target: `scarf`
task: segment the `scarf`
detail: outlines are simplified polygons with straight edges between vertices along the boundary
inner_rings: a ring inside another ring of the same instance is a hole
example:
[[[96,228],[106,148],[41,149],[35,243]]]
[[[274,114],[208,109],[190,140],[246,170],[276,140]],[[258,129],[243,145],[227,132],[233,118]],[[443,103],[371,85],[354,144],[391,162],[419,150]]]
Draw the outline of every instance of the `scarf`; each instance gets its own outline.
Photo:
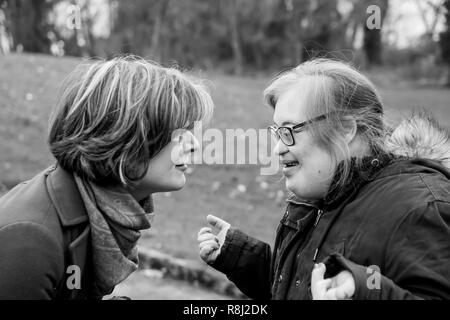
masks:
[[[150,222],[153,215],[153,205],[151,195],[141,203],[137,202],[133,196],[122,187],[100,187],[92,182],[86,181],[74,174],[76,183],[84,203],[89,218],[91,230],[91,237],[92,257],[94,272],[94,282],[93,289],[95,294],[103,296],[111,293],[116,285],[125,279],[138,268],[138,253],[137,242],[140,237],[140,231],[151,227]]]

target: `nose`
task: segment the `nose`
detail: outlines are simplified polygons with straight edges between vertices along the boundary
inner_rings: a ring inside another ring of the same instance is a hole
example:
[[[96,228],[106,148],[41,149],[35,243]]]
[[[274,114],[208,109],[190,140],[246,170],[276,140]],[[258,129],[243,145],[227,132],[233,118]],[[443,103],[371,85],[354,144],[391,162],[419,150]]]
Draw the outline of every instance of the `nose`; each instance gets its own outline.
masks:
[[[274,153],[279,156],[280,156],[288,152],[289,150],[287,146],[280,140],[278,140],[274,148]]]
[[[186,153],[192,153],[198,150],[200,146],[199,147],[199,142],[195,136],[189,131],[187,131],[184,136],[185,142],[183,147],[183,151]]]

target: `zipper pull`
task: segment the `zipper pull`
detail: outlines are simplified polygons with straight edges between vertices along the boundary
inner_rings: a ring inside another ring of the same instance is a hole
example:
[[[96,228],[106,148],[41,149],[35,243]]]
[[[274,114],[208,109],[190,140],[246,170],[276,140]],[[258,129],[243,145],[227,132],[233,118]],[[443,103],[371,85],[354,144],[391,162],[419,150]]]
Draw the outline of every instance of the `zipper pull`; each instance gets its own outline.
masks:
[[[316,261],[319,249],[320,248],[316,248],[315,253],[314,251],[313,261],[315,264]]]
[[[320,219],[323,214],[323,210],[319,209],[318,212],[316,220],[314,224],[314,226],[315,228],[318,224]]]

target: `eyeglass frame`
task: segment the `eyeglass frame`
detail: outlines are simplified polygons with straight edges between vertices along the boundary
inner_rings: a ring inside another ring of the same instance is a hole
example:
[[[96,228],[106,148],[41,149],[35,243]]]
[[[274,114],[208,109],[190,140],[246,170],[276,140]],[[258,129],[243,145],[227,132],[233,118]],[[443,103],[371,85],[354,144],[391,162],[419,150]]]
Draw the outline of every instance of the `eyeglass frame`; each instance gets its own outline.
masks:
[[[269,126],[268,129],[274,133],[277,138],[283,142],[283,144],[289,147],[295,145],[295,138],[293,134],[294,133],[298,133],[303,131],[305,130],[298,130],[303,128],[308,125],[327,119],[331,114],[336,112],[332,112],[324,114],[323,114],[312,119],[303,122],[293,126],[294,127],[285,126],[281,126],[279,127],[275,125]],[[292,143],[291,144],[287,144],[281,137],[278,132],[281,129],[287,129],[292,139]]]

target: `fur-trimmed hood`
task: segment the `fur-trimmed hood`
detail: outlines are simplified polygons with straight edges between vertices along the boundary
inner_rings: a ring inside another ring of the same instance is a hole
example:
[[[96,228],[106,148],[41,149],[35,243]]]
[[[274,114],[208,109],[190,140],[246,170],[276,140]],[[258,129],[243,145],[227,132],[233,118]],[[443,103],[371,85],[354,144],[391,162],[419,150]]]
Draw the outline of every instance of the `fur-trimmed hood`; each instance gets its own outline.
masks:
[[[450,133],[439,124],[431,115],[424,113],[417,113],[412,115],[407,119],[403,120],[393,131],[387,141],[387,147],[389,151],[398,156],[403,156],[411,159],[416,158],[431,159],[439,162],[448,170],[450,170]]]

